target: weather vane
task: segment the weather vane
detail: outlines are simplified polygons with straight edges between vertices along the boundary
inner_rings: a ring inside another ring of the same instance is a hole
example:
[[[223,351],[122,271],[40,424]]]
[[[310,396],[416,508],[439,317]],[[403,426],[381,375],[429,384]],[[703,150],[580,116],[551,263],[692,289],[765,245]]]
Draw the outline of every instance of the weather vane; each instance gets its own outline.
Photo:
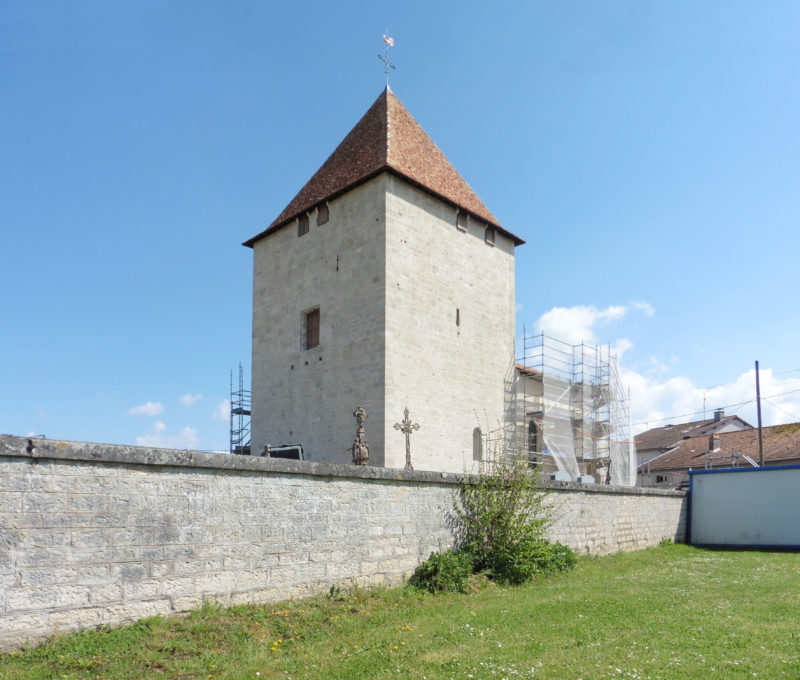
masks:
[[[390,69],[395,70],[396,68],[389,59],[389,47],[394,47],[394,39],[388,35],[388,30],[387,33],[383,34],[383,40],[385,44],[385,55],[378,54],[378,58],[385,64],[386,87],[389,88],[389,73]]]

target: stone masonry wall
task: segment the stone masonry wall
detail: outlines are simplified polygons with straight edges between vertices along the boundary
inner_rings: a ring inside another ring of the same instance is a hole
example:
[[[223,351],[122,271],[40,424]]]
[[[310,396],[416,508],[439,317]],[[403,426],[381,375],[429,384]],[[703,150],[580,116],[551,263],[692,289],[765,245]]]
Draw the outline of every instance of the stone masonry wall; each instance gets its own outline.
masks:
[[[321,593],[334,584],[398,584],[430,553],[453,545],[451,505],[461,477],[450,474],[267,459],[250,457],[0,436],[0,650],[41,640],[54,632],[116,624],[142,617],[188,611],[210,598],[227,603],[278,601]],[[655,545],[663,538],[683,540],[686,496],[680,493],[554,483],[548,499],[557,514],[550,533],[579,552],[598,554]]]

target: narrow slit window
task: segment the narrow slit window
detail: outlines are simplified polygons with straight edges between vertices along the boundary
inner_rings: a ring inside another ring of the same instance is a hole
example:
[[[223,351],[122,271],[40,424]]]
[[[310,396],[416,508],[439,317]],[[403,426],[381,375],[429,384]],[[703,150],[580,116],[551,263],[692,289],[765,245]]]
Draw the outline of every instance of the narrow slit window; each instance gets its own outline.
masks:
[[[457,214],[457,228],[462,231],[467,232],[467,213],[463,210],[459,210]]]
[[[479,461],[483,460],[483,440],[481,428],[477,427],[473,430],[473,461]]]
[[[319,345],[320,325],[320,309],[316,308],[305,313],[304,318],[304,334],[305,338],[304,345],[304,349],[310,349]]]
[[[302,236],[309,232],[309,219],[307,214],[301,214],[298,219],[298,237]]]
[[[327,204],[323,203],[318,207],[317,220],[317,226],[323,225],[329,221],[329,209]]]

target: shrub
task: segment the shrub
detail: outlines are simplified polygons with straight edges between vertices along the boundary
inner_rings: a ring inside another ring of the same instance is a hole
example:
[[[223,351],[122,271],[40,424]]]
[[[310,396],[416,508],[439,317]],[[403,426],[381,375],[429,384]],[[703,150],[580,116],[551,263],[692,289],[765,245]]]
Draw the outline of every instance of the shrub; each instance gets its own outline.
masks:
[[[473,568],[472,556],[464,552],[456,552],[452,550],[438,553],[433,553],[421,564],[416,569],[410,581],[413,586],[433,593],[440,592],[467,592],[468,580]]]
[[[567,547],[547,540],[545,530],[549,520],[543,502],[545,493],[539,483],[538,473],[528,467],[527,460],[520,456],[512,460],[501,460],[495,463],[490,470],[473,479],[462,487],[460,501],[455,508],[461,527],[461,550],[473,556],[476,570],[483,571],[497,580],[516,584],[529,580],[539,573],[547,573],[572,568],[576,561],[574,553]]]

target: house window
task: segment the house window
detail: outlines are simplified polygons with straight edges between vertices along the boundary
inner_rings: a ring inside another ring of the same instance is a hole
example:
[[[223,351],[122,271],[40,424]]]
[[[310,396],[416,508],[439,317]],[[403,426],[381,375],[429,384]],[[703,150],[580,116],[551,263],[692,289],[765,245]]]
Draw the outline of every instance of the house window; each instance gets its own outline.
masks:
[[[307,214],[301,214],[298,219],[298,235],[299,237],[309,232],[309,220]]]
[[[530,420],[528,426],[527,447],[528,463],[530,467],[536,467],[540,462],[538,454],[540,445],[539,440],[539,431],[533,420]]]
[[[483,460],[483,443],[482,432],[480,428],[476,427],[473,431],[473,440],[472,444],[473,452],[473,461],[479,461]]]
[[[319,345],[320,319],[320,312],[319,308],[315,308],[304,313],[304,349],[310,349]]]
[[[485,231],[485,242],[489,245],[495,246],[496,231],[494,227],[487,227]]]
[[[319,206],[318,205],[317,222],[318,226],[325,224],[329,221],[329,209],[327,204],[324,203]]]
[[[532,419],[528,426],[528,450],[531,454],[538,452],[538,429],[536,425]]]
[[[458,210],[457,215],[457,228],[462,231],[467,232],[467,215],[466,211],[462,210]]]

